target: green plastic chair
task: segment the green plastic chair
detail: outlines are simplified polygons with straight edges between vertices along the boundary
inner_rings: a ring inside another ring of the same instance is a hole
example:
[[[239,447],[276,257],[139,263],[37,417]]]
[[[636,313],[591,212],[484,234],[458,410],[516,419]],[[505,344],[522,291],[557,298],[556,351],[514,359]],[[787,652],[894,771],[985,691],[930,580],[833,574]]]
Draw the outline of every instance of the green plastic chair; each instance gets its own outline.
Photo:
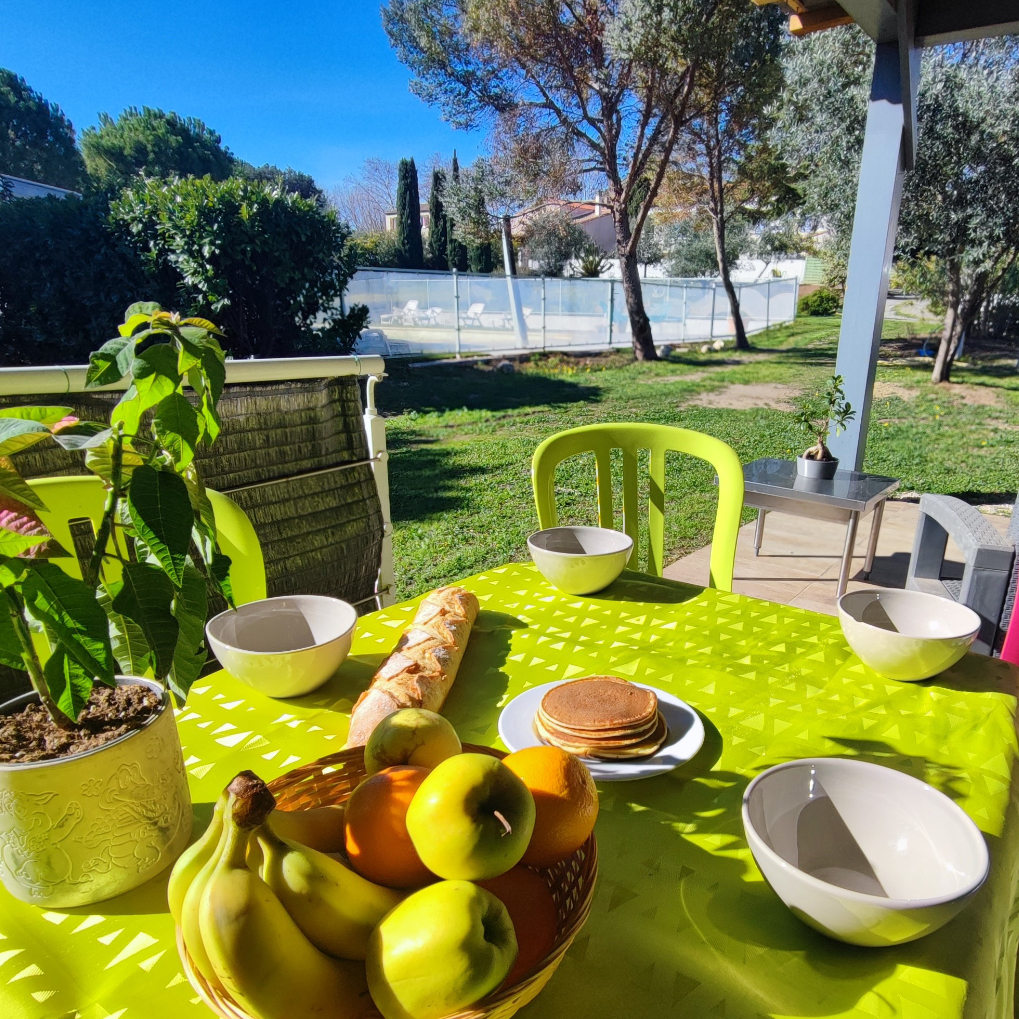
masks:
[[[540,529],[558,526],[554,487],[555,468],[566,458],[589,452],[595,453],[599,527],[613,528],[611,450],[623,450],[623,529],[635,543],[627,567],[637,569],[639,522],[638,493],[638,452],[644,449],[650,450],[650,476],[648,573],[661,577],[664,561],[665,455],[668,450],[685,453],[710,462],[718,476],[718,500],[710,558],[710,586],[731,592],[736,545],[744,497],[743,467],[735,451],[721,440],[699,432],[670,426],[634,423],[614,423],[579,427],[555,435],[540,443],[532,459],[532,482]]]
[[[208,489],[217,526],[220,548],[231,560],[231,581],[235,602],[240,604],[266,598],[266,579],[264,562],[260,546],[252,524],[242,509],[228,497]],[[105,505],[106,491],[101,479],[94,476],[62,476],[28,481],[47,507],[47,511],[39,511],[38,516],[65,550],[72,553],[75,546],[70,522],[82,519],[92,520],[93,527],[98,527]],[[77,559],[72,557],[53,560],[64,570],[80,579],[81,573]]]

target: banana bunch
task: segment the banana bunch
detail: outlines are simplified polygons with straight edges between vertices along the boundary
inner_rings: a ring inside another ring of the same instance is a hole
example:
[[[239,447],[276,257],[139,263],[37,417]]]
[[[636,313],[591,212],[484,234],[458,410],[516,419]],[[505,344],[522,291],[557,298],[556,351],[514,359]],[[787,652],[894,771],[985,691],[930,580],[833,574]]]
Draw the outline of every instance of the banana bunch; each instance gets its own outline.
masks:
[[[285,836],[301,833],[303,823],[314,841],[328,845],[325,815],[303,819],[276,810],[272,793],[253,772],[242,772],[232,781],[216,804],[206,833],[179,858],[171,874],[168,889],[169,906],[194,966],[211,986],[227,994],[255,1019],[360,1019],[371,1007],[363,964],[369,936],[385,914],[404,898],[402,893],[370,883],[333,857]]]

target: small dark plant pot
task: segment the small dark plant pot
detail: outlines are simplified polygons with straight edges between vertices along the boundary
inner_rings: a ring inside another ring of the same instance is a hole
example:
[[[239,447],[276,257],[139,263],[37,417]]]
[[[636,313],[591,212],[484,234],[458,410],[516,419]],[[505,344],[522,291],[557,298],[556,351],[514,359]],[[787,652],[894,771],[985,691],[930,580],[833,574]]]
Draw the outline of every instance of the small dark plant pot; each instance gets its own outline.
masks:
[[[839,466],[839,460],[835,458],[830,460],[819,461],[797,456],[797,472],[802,476],[809,478],[821,480],[829,480],[834,478]]]

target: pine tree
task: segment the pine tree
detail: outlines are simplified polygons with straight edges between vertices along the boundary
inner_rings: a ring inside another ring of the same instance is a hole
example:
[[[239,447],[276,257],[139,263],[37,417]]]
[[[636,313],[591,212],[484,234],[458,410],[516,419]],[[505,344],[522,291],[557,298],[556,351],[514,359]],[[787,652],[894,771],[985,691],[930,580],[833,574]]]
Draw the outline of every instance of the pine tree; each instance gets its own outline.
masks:
[[[396,205],[397,215],[397,252],[401,268],[420,269],[424,267],[419,190],[416,167],[413,159],[402,159],[399,164]]]
[[[466,271],[468,267],[467,250],[465,245],[456,235],[454,221],[450,217],[447,222],[447,261],[450,268],[460,271]],[[453,181],[458,183],[460,179],[459,166],[455,150],[452,159],[451,176]]]
[[[429,203],[429,235],[428,240],[429,268],[436,270],[444,270],[448,268],[447,252],[448,248],[448,220],[442,200],[442,192],[445,182],[445,174],[440,168],[433,169]]]

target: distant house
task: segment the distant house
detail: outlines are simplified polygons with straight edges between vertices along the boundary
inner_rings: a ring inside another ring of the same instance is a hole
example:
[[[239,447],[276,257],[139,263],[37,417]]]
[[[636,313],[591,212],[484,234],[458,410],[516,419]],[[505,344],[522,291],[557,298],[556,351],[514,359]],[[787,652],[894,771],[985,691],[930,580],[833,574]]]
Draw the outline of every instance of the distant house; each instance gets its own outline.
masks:
[[[605,254],[615,253],[615,240],[614,221],[611,211],[600,194],[591,199],[579,201],[556,199],[544,201],[511,217],[512,231],[515,237],[521,234],[529,221],[539,214],[548,211],[561,210],[567,213],[576,225],[582,228],[596,246]]]
[[[421,225],[422,233],[425,234],[428,232],[430,221],[429,202],[420,202]],[[395,210],[385,212],[385,228],[386,232],[396,232],[397,226],[398,212]]]
[[[51,197],[63,199],[69,196],[80,197],[79,193],[72,190],[57,187],[5,174],[0,173],[0,177],[8,184],[13,198],[38,198]]]

